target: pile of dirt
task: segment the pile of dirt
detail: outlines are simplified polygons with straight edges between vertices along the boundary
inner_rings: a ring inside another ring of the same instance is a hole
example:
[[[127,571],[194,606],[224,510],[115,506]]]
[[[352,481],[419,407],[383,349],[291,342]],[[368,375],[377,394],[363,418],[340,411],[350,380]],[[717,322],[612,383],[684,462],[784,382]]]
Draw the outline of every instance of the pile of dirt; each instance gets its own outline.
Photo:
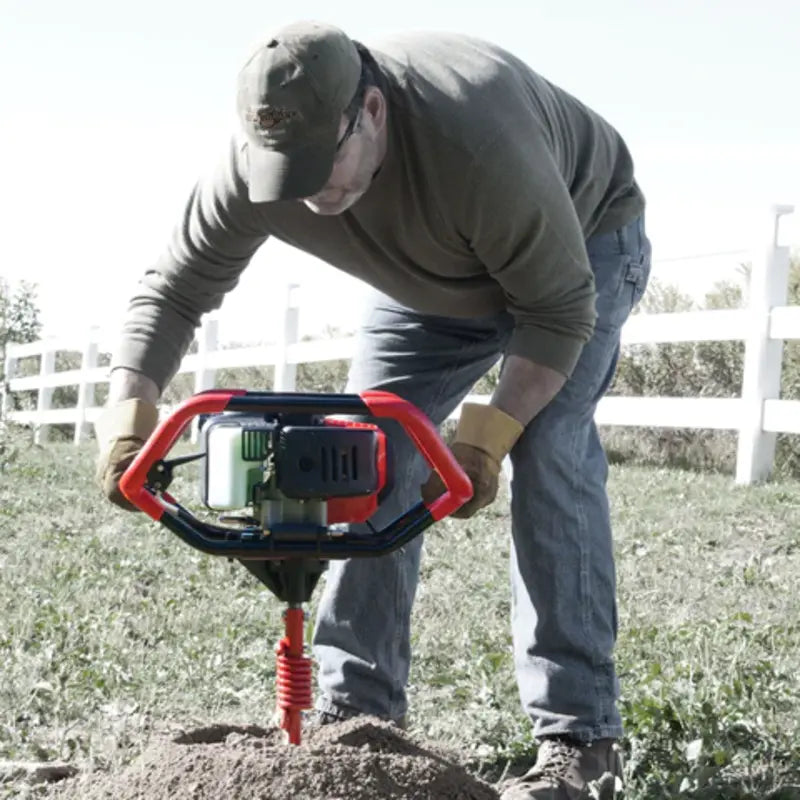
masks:
[[[301,746],[284,745],[282,731],[219,725],[186,732],[174,738],[153,743],[137,760],[116,774],[97,772],[78,776],[54,786],[50,797],[67,800],[220,800],[366,800],[497,800],[498,794],[491,786],[468,773],[454,758],[432,746],[418,744],[404,732],[379,720],[361,717],[344,722],[306,729]]]

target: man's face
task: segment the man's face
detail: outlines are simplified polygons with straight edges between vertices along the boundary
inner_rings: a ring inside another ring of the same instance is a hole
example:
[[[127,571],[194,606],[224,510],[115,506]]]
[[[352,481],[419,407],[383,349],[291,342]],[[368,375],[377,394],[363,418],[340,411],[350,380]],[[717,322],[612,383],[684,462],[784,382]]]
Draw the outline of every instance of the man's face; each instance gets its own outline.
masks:
[[[378,140],[378,131],[370,114],[363,106],[359,111],[350,134],[347,133],[349,122],[344,116],[340,126],[339,136],[342,140],[336,155],[331,175],[321,190],[311,197],[305,198],[301,201],[314,213],[322,215],[338,215],[351,207],[362,197],[369,187],[380,162]]]

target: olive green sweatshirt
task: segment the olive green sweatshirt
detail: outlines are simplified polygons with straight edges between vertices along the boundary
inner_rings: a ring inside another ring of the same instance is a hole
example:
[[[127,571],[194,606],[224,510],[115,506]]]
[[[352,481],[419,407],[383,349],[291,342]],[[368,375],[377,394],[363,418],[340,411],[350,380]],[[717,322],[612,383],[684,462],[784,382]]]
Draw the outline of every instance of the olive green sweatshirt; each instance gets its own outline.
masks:
[[[602,118],[504,50],[483,41],[455,35],[412,34],[369,46],[381,70],[380,85],[388,99],[388,149],[383,164],[368,191],[351,209],[337,216],[317,216],[300,201],[251,204],[246,183],[246,142],[236,133],[218,166],[196,184],[168,246],[152,269],[144,274],[127,313],[112,366],[142,371],[163,389],[178,368],[203,314],[219,307],[259,247],[272,235],[382,290],[405,305],[422,312],[459,317],[481,316],[507,309],[516,323],[507,351],[569,375],[594,325],[594,284],[584,240],[593,234],[614,230],[642,213],[645,201],[634,180],[631,156],[619,134]]]

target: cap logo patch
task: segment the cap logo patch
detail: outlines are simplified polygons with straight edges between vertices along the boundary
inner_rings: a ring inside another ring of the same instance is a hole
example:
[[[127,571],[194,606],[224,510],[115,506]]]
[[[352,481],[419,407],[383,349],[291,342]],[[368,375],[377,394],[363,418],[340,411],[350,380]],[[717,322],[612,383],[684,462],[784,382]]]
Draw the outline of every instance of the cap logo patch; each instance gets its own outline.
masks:
[[[248,110],[245,115],[248,122],[252,123],[258,129],[264,131],[269,131],[277,126],[301,116],[299,110],[270,106],[264,106],[262,107]]]

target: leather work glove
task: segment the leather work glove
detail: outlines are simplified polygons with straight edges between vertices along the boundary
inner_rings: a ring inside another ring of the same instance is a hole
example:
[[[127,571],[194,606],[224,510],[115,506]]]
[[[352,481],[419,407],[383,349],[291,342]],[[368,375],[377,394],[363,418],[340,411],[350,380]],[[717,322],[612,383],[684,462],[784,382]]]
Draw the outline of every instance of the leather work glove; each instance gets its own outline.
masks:
[[[158,408],[148,401],[134,398],[122,401],[107,408],[94,425],[99,448],[99,454],[96,464],[96,480],[106,497],[113,503],[121,508],[132,511],[139,511],[136,507],[128,501],[119,488],[118,483],[121,477],[157,426],[158,418]]]
[[[492,405],[465,403],[462,409],[455,438],[451,446],[452,453],[470,479],[473,487],[473,497],[451,515],[464,520],[474,515],[477,511],[493,502],[497,493],[502,462],[524,430],[523,424]],[[432,502],[444,492],[445,487],[437,472],[433,472],[422,488],[422,499],[427,503]]]

